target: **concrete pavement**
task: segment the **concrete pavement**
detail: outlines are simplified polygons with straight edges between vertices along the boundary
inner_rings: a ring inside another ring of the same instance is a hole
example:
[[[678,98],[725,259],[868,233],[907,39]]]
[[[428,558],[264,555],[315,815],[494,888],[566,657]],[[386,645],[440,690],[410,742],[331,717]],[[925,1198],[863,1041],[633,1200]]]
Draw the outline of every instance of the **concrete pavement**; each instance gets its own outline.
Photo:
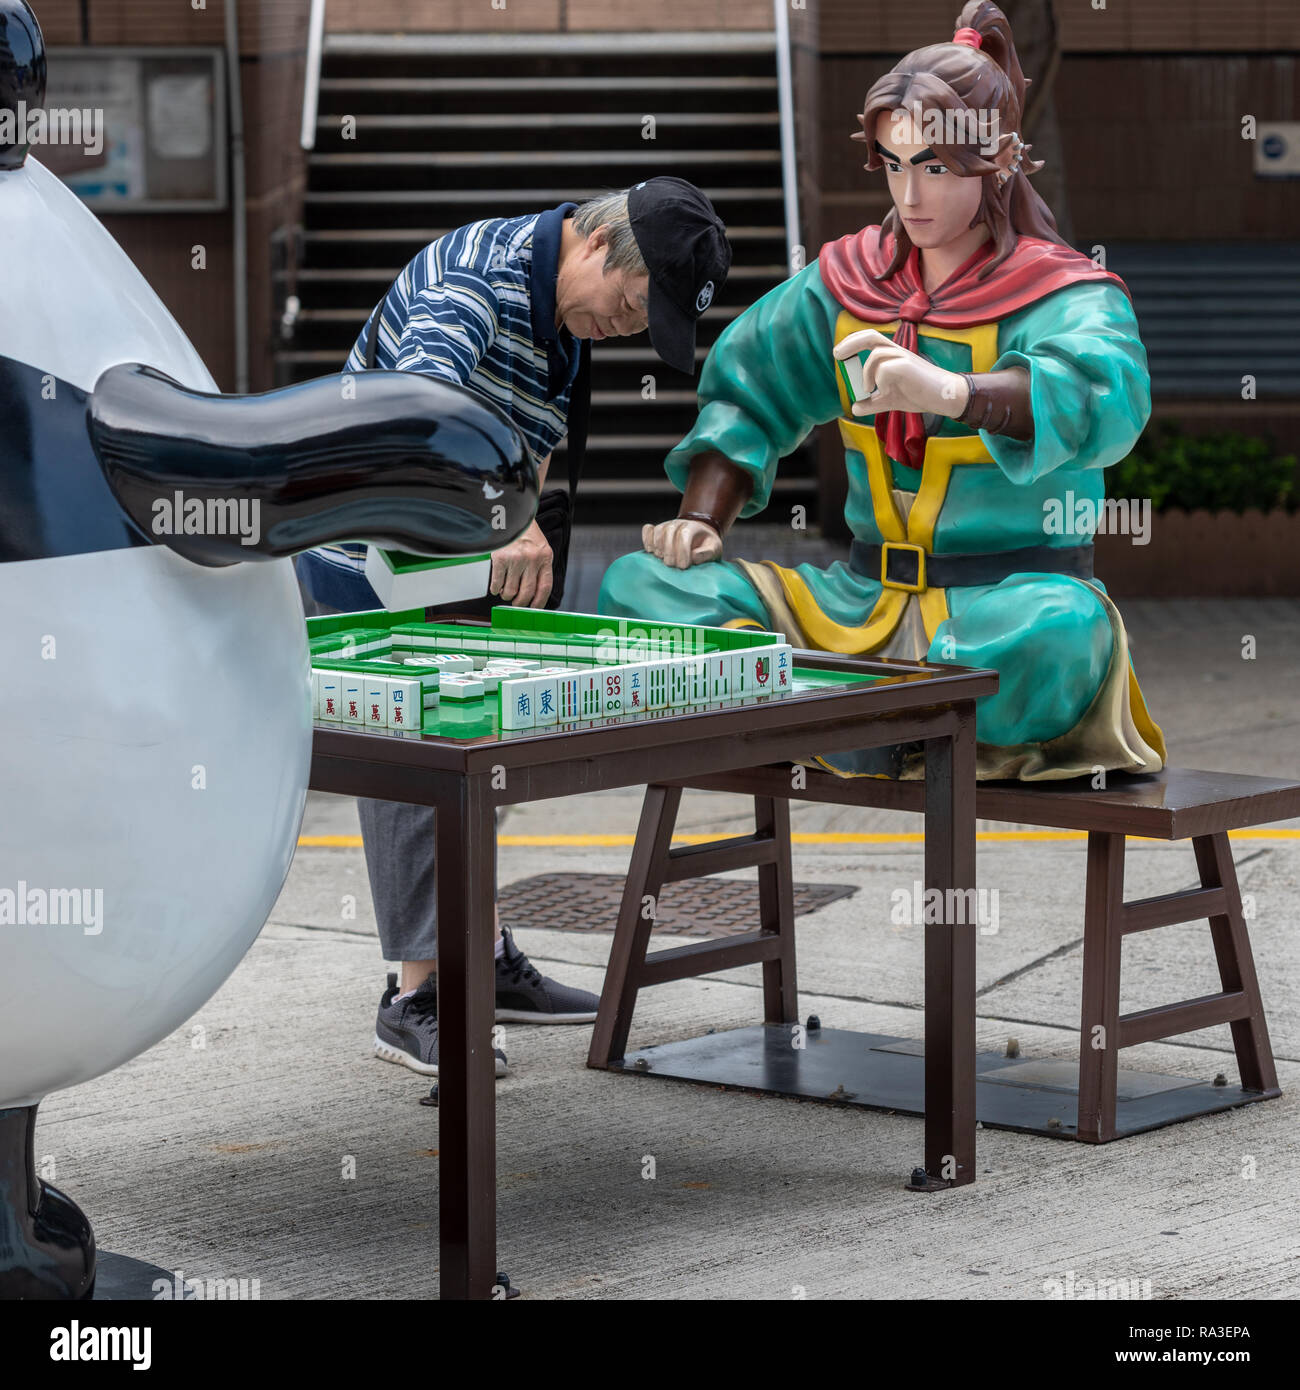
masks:
[[[995,1131],[980,1132],[978,1183],[934,1198],[905,1193],[901,1180],[922,1157],[920,1121],[590,1072],[583,1065],[589,1029],[506,1027],[511,1074],[498,1085],[499,1263],[531,1296],[563,1298],[1043,1298],[1056,1282],[1130,1279],[1158,1298],[1293,1298],[1297,1293],[1300,925],[1300,837],[1235,840],[1284,1098],[1096,1148]],[[148,1053],[97,1082],[52,1097],[42,1106],[37,1155],[92,1217],[102,1246],[206,1278],[258,1278],[262,1298],[427,1298],[437,1293],[438,1112],[416,1104],[428,1085],[369,1054],[383,972],[360,848],[302,847],[269,925],[231,980],[194,1019]],[[1138,671],[1177,764],[1300,776],[1300,603],[1127,603]],[[1014,1035],[1025,1058],[1071,1058],[1077,1048],[1084,844],[1003,840],[980,844],[980,885],[999,889],[999,931],[979,938],[979,1045],[999,1049]],[[900,838],[871,844],[798,844],[796,878],[854,884],[857,893],[798,921],[801,1009],[833,1027],[921,1035],[920,931],[889,923],[890,894],[920,878],[921,845]],[[555,870],[623,872],[626,846],[536,847],[511,841],[550,832],[632,834],[641,798],[638,789],[515,809],[503,817],[502,882]],[[761,1018],[757,967],[648,990],[638,1010],[632,1042],[666,1041]],[[1206,926],[1186,925],[1136,936],[1124,947],[1125,1010],[1217,990]],[[545,972],[598,991],[610,936],[519,927],[518,940]],[[1237,1075],[1224,1027],[1125,1052],[1124,1066],[1196,1076]],[[1165,892],[1193,881],[1190,849],[1139,841],[1129,852],[1128,895]],[[804,805],[793,812],[799,831],[916,832],[911,817]],[[692,795],[683,806],[682,831],[723,833],[742,823],[745,803],[731,797]],[[303,836],[356,835],[352,803],[313,795]]]

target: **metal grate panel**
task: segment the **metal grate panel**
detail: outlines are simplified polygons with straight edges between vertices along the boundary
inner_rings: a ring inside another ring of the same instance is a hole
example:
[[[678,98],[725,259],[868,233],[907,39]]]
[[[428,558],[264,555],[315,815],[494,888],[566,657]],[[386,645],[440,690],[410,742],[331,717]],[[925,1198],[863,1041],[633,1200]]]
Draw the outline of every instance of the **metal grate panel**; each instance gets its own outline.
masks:
[[[503,924],[581,932],[614,931],[625,882],[621,874],[540,874],[501,888],[499,912]],[[706,938],[740,935],[759,928],[758,886],[755,881],[703,878],[665,886],[658,898],[656,918],[652,931]],[[795,915],[805,915],[857,892],[853,885],[794,883],[793,892]]]

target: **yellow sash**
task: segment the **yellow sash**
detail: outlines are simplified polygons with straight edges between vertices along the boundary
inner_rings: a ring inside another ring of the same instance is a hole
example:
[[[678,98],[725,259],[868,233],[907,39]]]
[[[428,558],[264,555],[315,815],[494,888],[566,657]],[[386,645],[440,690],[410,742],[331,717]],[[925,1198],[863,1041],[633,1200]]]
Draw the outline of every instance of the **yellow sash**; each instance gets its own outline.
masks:
[[[893,468],[873,427],[852,416],[852,402],[842,379],[836,374],[844,415],[837,421],[845,446],[861,453],[866,463],[874,517],[884,542],[919,549],[918,570],[933,551],[934,533],[954,466],[994,462],[979,434],[929,438],[926,442],[921,481],[905,522],[895,504]],[[823,613],[802,577],[795,570],[774,566],[789,602],[808,636],[823,649],[853,655],[876,649],[889,639],[906,609],[909,593],[916,592],[927,637],[932,641],[937,627],[950,616],[945,589],[927,587],[898,588],[885,583],[864,626],[849,628],[836,623]],[[997,324],[987,324],[964,330],[945,330],[922,325],[919,336],[969,344],[973,372],[991,371],[997,355]],[[897,329],[898,321],[883,325],[865,323],[844,310],[837,319],[835,343],[868,327],[889,334]]]

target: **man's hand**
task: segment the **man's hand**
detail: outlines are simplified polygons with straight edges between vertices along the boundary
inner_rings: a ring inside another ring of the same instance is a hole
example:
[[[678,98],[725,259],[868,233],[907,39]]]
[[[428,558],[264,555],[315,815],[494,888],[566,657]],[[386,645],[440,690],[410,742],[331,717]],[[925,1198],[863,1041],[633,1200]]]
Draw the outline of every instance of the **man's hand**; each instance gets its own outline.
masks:
[[[668,566],[685,570],[695,565],[718,559],[722,553],[722,540],[716,530],[706,523],[690,519],[677,519],[656,525],[644,525],[642,536],[644,549],[657,557]]]
[[[507,603],[517,606],[544,608],[548,600],[553,586],[552,569],[553,552],[535,521],[524,534],[508,545],[492,553],[489,593]]]
[[[852,412],[855,417],[891,411],[937,414],[956,419],[963,413],[969,398],[969,388],[960,374],[948,371],[897,345],[885,335],[875,330],[862,330],[848,336],[834,347],[835,358],[845,360],[867,350],[870,354],[863,365],[863,383],[869,398],[854,402]]]

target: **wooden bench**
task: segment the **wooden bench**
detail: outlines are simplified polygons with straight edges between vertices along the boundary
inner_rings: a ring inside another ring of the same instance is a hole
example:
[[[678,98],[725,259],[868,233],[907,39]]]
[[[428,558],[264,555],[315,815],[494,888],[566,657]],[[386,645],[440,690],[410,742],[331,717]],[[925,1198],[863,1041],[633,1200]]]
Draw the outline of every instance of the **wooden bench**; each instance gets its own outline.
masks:
[[[1087,832],[1087,847],[1077,1127],[1072,1137],[1100,1144],[1136,1130],[1116,1126],[1119,1050],[1226,1023],[1231,1029],[1241,1086],[1223,1093],[1221,1106],[1200,1098],[1185,1114],[1170,1102],[1146,1128],[1280,1094],[1227,831],[1300,816],[1300,782],[1171,768],[1151,777],[1111,776],[1107,789],[1094,791],[1089,783],[980,783],[975,796],[979,819]],[[643,987],[761,961],[763,967],[765,1023],[789,1025],[798,1021],[789,814],[789,799],[921,812],[924,808],[924,783],[864,778],[846,780],[807,768],[806,785],[792,792],[792,768],[786,764],[648,788],[588,1060],[590,1067],[621,1069],[638,991]],[[1222,990],[1217,993],[1120,1015],[1121,946],[1125,935],[1207,918]],[[647,953],[652,921],[641,910],[647,895],[656,899],[664,884],[748,866],[759,867],[760,923],[751,934]],[[1127,837],[1191,841],[1201,887],[1132,901],[1123,896]],[[755,833],[673,850],[671,840],[683,788],[740,793],[755,798]]]

